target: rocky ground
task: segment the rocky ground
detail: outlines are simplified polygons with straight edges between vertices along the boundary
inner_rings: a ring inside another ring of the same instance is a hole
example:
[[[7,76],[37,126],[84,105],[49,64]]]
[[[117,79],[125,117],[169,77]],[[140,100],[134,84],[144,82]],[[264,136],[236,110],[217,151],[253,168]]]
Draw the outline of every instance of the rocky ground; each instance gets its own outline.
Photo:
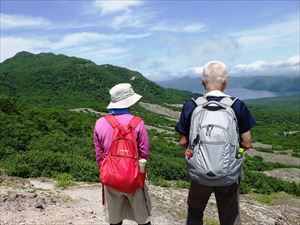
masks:
[[[69,224],[80,225],[106,225],[105,212],[101,203],[101,188],[99,184],[95,183],[77,183],[67,188],[63,188],[57,187],[55,181],[46,178],[30,179],[24,179],[13,177],[1,176],[0,183],[0,225],[65,225]],[[253,224],[264,225],[300,225],[300,199],[298,199],[280,192],[271,204],[266,205],[258,202],[258,198],[251,195],[241,195],[241,211],[244,224],[255,225]],[[154,225],[184,225],[186,216],[186,200],[188,189],[180,189],[164,188],[150,185],[150,191],[153,207],[151,219]],[[217,215],[216,205],[213,195],[207,207],[205,220],[207,225],[218,224],[216,219]],[[136,223],[130,221],[124,221],[124,225],[132,225]]]

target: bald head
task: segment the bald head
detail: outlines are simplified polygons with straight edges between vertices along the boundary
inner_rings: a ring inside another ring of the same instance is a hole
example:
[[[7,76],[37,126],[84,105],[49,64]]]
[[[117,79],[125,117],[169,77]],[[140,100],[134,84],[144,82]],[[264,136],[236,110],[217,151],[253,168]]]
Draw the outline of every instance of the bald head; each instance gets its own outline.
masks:
[[[227,72],[225,64],[219,61],[211,61],[207,63],[203,69],[202,81],[206,84],[212,83],[213,84],[223,84],[227,77]]]

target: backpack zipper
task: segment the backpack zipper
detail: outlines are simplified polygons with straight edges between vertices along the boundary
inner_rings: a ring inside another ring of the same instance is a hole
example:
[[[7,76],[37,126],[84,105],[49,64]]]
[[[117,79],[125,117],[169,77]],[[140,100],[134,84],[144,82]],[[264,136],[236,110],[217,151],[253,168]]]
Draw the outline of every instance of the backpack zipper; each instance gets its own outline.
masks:
[[[201,140],[200,145],[203,144],[214,144],[216,145],[221,144],[219,145],[224,144],[228,143],[227,142],[223,141],[202,141]]]

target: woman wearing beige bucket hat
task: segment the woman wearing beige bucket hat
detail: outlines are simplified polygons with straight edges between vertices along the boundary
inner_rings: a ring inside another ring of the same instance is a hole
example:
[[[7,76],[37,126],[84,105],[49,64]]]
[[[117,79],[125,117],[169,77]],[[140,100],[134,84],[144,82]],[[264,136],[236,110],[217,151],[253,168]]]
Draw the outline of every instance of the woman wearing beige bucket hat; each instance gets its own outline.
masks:
[[[122,83],[114,86],[110,90],[111,101],[107,107],[109,111],[109,116],[102,117],[96,121],[94,132],[94,143],[97,163],[100,169],[102,162],[108,155],[108,154],[113,138],[114,129],[109,121],[108,117],[113,117],[117,124],[126,125],[133,121],[135,117],[130,112],[129,108],[139,101],[142,96],[135,93],[130,84],[126,83]],[[151,225],[150,221],[151,203],[147,185],[142,188],[139,188],[132,194],[121,192],[113,188],[105,186],[103,195],[103,199],[105,199],[105,208],[108,213],[107,217],[110,225],[121,225],[124,219],[132,220],[136,222],[140,225]],[[148,160],[149,156],[149,138],[143,120],[139,118],[138,122],[134,129],[134,131],[137,143],[139,155],[139,159]]]
[[[122,84],[118,84],[111,88],[109,92],[111,97],[111,101],[107,107],[109,109],[125,109],[130,107],[140,100],[142,97],[141,95],[136,94],[129,83],[120,83]]]

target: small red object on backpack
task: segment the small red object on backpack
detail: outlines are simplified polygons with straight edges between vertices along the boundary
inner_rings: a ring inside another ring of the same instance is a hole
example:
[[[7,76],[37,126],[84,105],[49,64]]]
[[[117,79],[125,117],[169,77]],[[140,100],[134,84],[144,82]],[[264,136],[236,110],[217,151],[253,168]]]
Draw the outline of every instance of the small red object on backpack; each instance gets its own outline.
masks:
[[[193,155],[193,150],[189,149],[187,150],[186,151],[186,159],[188,159],[192,157]]]
[[[145,177],[139,170],[139,155],[136,138],[135,132],[134,130],[141,121],[142,119],[138,117],[134,117],[129,123],[128,125],[121,125],[116,119],[113,115],[106,115],[105,118],[114,130],[113,135],[113,140],[109,149],[108,155],[101,164],[100,169],[100,175],[101,183],[118,191],[123,192],[129,194],[133,194],[139,188],[144,187],[144,183]]]

